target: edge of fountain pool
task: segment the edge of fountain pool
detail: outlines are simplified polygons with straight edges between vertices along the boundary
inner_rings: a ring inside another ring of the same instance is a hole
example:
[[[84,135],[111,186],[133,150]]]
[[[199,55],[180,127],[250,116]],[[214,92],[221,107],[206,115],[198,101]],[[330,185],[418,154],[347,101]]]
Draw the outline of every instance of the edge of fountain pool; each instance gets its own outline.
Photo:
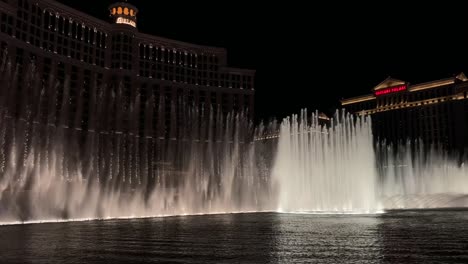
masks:
[[[280,213],[275,211],[269,210],[263,211],[249,211],[227,212],[198,213],[176,214],[161,215],[141,216],[128,216],[116,217],[94,218],[88,218],[66,219],[48,219],[28,221],[18,221],[4,222],[0,222],[0,226],[26,225],[39,224],[52,224],[57,223],[80,222],[102,221],[119,220],[146,219],[161,218],[179,217],[192,216],[200,216],[231,215],[248,214],[273,213]]]

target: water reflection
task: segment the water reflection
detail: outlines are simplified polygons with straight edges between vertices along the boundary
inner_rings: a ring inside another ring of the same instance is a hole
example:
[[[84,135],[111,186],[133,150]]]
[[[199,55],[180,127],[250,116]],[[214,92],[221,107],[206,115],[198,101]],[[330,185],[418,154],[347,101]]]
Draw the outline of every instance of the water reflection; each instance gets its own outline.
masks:
[[[468,219],[468,211],[414,211],[412,212],[396,212],[375,216],[354,215],[348,216],[305,215],[293,214],[244,214],[176,217],[149,219],[81,222],[9,226],[0,226],[0,257],[3,263],[157,263],[430,263],[445,262],[468,263],[468,228],[465,223]]]
[[[382,216],[382,221],[378,226],[378,231],[382,245],[383,263],[396,263],[400,262],[409,263],[468,263],[468,227],[466,223],[468,219],[468,211],[443,211],[428,211],[396,212]]]
[[[302,263],[306,263],[312,260],[323,263],[343,263],[344,259],[348,263],[379,263],[378,261],[381,257],[380,247],[381,247],[377,228],[381,221],[380,217],[370,216],[348,216],[306,215],[290,215],[287,214],[279,216],[282,223],[279,228],[278,235],[278,242],[277,257],[278,263],[290,263],[295,262]]]

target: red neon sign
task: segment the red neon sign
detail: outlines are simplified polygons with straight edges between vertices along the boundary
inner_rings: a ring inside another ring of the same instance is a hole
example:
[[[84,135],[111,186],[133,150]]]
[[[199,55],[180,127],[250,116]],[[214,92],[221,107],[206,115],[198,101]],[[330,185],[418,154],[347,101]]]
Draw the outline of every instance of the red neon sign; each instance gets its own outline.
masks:
[[[399,92],[407,90],[407,85],[400,85],[398,86],[391,87],[383,89],[382,89],[375,91],[375,96],[387,95],[388,94]]]

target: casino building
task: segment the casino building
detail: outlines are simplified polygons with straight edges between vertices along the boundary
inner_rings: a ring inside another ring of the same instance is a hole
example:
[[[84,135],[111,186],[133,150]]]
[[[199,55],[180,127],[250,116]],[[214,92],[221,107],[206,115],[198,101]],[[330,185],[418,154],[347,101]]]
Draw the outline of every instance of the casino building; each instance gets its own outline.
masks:
[[[50,94],[55,98],[46,97],[57,102],[57,112],[63,107],[60,102],[69,101],[70,121],[68,125],[76,129],[87,130],[90,118],[95,112],[90,105],[94,94],[104,94],[100,98],[113,97],[117,94],[122,94],[119,106],[123,112],[140,111],[139,134],[145,130],[143,123],[148,117],[152,118],[155,136],[159,138],[174,138],[182,124],[180,107],[194,107],[201,112],[229,113],[243,111],[252,117],[254,109],[254,70],[232,68],[227,65],[226,49],[197,45],[146,34],[138,31],[137,26],[138,8],[126,2],[117,2],[109,7],[110,22],[103,21],[73,9],[53,0],[0,0],[0,52],[3,65],[7,62],[12,66],[16,76],[25,76],[33,63],[35,68],[35,74],[45,83],[54,78],[59,83]],[[11,114],[16,117],[21,111],[20,102],[25,100],[26,88],[23,82],[17,81],[13,90],[1,92]],[[154,114],[144,115],[148,100],[155,100]],[[131,120],[123,118],[121,129],[129,129]],[[69,85],[68,99],[64,100],[64,88]],[[107,88],[97,91],[92,89],[94,85]],[[45,102],[44,105],[49,105],[55,102]],[[137,106],[142,109],[130,109]]]
[[[345,99],[340,102],[347,111],[361,115],[371,115],[372,117],[374,135],[379,139],[394,143],[410,140],[420,139],[427,145],[436,145],[445,149],[463,152],[468,146],[468,77],[461,73],[455,76],[423,83],[412,84],[408,82],[389,77],[373,88],[371,94]]]

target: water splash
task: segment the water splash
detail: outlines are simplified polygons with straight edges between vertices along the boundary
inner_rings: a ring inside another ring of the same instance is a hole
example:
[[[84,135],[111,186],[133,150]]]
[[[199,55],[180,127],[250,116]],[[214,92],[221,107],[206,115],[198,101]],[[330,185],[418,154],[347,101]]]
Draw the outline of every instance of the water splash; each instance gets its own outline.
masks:
[[[412,144],[408,142],[396,148],[380,144],[377,149],[382,155],[380,160],[381,174],[379,189],[385,208],[390,209],[403,209],[412,208],[416,209],[431,208],[460,207],[468,207],[468,172],[463,164],[459,164],[453,159],[448,156],[443,150],[425,146],[420,142]]]
[[[305,109],[299,116],[295,115],[282,121],[278,151],[272,178],[273,177],[278,187],[278,211],[285,212],[333,212],[337,213],[350,212],[372,213],[380,210],[377,191],[377,173],[376,169],[370,118],[366,117],[357,117],[341,112],[337,112],[329,127],[319,125],[318,113],[313,113],[310,117]]]
[[[447,155],[444,150],[425,146],[420,142],[408,142],[395,147],[381,142],[376,145],[373,136],[370,116],[360,117],[337,111],[329,126],[323,126],[319,124],[318,112],[309,115],[305,109],[300,115],[294,115],[282,121],[275,165],[271,173],[278,190],[278,198],[277,211],[284,212],[321,213],[375,213],[393,209],[414,209],[468,207],[468,172],[464,165],[460,165]]]

